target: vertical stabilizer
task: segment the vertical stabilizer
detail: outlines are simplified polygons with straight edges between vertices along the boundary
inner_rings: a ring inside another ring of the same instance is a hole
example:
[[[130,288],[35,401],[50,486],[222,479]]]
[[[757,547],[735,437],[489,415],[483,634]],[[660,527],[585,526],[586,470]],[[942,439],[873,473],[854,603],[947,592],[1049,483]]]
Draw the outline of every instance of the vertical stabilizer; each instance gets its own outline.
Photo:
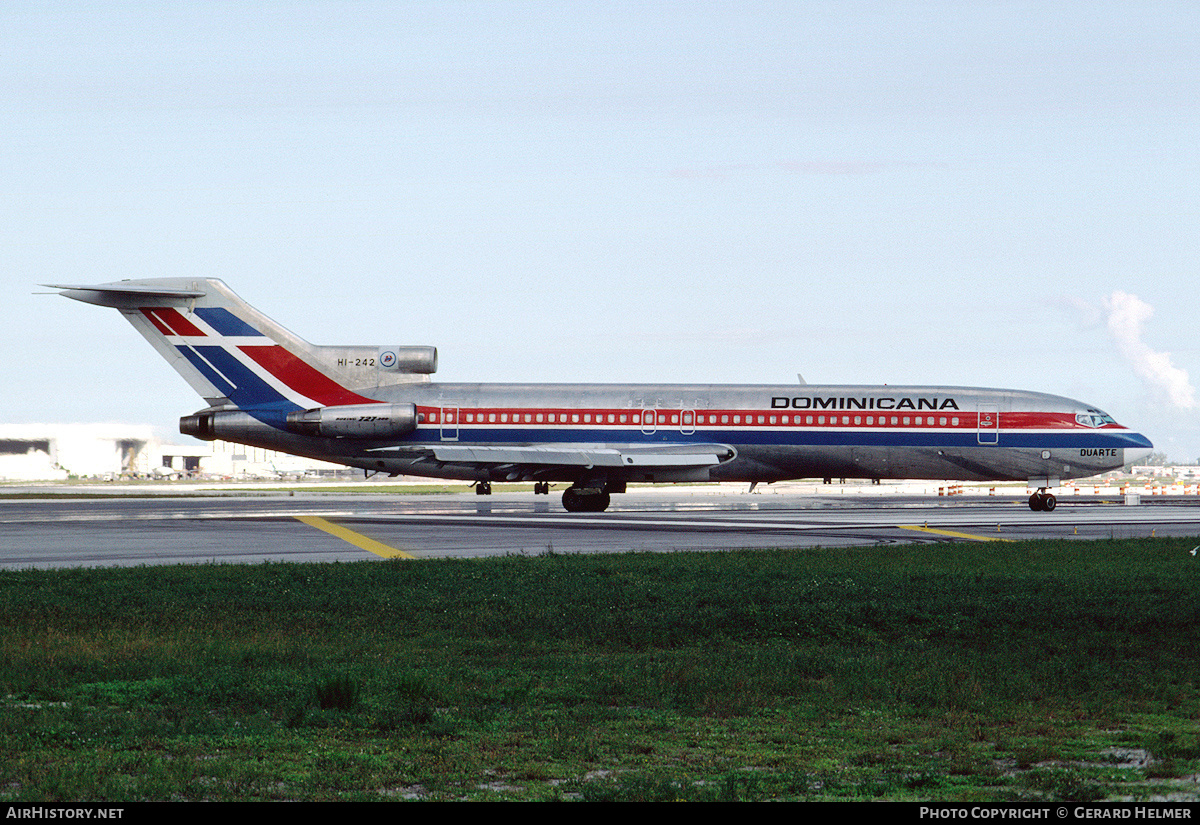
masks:
[[[147,279],[88,286],[50,285],[68,298],[117,309],[213,408],[271,411],[276,414],[302,409],[376,402],[369,392],[380,385],[423,379],[436,365],[436,350],[424,347],[317,347],[300,338],[242,300],[219,279]]]

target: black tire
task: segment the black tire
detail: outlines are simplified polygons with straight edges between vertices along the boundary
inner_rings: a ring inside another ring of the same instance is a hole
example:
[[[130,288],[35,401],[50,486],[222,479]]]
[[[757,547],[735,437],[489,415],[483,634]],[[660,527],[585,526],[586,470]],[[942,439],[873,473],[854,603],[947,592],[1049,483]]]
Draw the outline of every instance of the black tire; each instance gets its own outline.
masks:
[[[564,508],[569,512],[603,512],[609,505],[611,496],[607,493],[591,494],[586,495],[578,493],[574,488],[569,488],[564,491],[562,500]]]
[[[583,497],[576,492],[574,488],[568,488],[563,492],[562,501],[563,507],[569,512],[580,512],[583,508]]]
[[[1047,512],[1053,511],[1056,507],[1057,502],[1056,497],[1052,494],[1046,494],[1043,500],[1042,509]]]

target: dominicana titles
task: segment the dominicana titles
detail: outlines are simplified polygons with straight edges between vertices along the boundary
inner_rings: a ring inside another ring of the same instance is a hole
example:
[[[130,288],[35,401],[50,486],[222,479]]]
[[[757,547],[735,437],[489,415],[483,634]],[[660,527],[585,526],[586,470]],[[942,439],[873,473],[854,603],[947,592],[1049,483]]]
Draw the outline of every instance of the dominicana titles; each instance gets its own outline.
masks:
[[[916,398],[833,396],[798,396],[792,397],[776,396],[771,398],[771,408],[776,409],[885,410],[936,410],[951,409],[958,410],[959,406],[953,398],[923,397]]]

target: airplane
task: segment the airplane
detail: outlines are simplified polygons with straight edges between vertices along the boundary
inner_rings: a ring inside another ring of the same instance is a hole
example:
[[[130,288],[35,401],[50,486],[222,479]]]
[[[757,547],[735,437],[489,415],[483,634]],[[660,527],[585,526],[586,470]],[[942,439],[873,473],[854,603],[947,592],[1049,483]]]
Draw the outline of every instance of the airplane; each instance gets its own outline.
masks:
[[[802,478],[927,479],[970,481],[1028,481],[1032,511],[1054,511],[1060,481],[1114,470],[1148,456],[1153,444],[1092,405],[1040,392],[948,386],[621,384],[504,384],[432,382],[438,351],[426,346],[323,346],[310,344],[251,307],[219,279],[160,278],[87,285],[45,285],[81,302],[116,308],[207,402],[207,407],[180,419],[180,432],[205,440],[221,439],[383,473],[473,481],[476,494],[490,494],[493,481],[533,481],[535,493],[548,494],[552,483],[568,483],[561,500],[567,512],[602,512],[630,483],[739,481],[754,484]]]

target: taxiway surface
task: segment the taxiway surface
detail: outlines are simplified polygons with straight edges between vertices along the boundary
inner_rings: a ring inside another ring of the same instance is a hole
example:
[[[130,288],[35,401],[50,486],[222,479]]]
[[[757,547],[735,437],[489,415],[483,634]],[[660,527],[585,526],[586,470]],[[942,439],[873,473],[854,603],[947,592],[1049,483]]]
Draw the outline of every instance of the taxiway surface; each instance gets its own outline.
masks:
[[[0,567],[9,568],[283,561],[320,562],[525,554],[641,551],[660,552],[746,548],[869,545],[892,543],[1200,535],[1200,499],[1158,499],[1127,507],[1111,496],[1064,498],[1053,513],[1033,513],[1022,496],[941,498],[935,495],[864,495],[749,494],[697,495],[675,488],[654,488],[614,496],[611,508],[602,514],[566,513],[557,498],[521,493],[428,495],[286,492],[244,497],[186,497],[12,498],[0,500]]]

